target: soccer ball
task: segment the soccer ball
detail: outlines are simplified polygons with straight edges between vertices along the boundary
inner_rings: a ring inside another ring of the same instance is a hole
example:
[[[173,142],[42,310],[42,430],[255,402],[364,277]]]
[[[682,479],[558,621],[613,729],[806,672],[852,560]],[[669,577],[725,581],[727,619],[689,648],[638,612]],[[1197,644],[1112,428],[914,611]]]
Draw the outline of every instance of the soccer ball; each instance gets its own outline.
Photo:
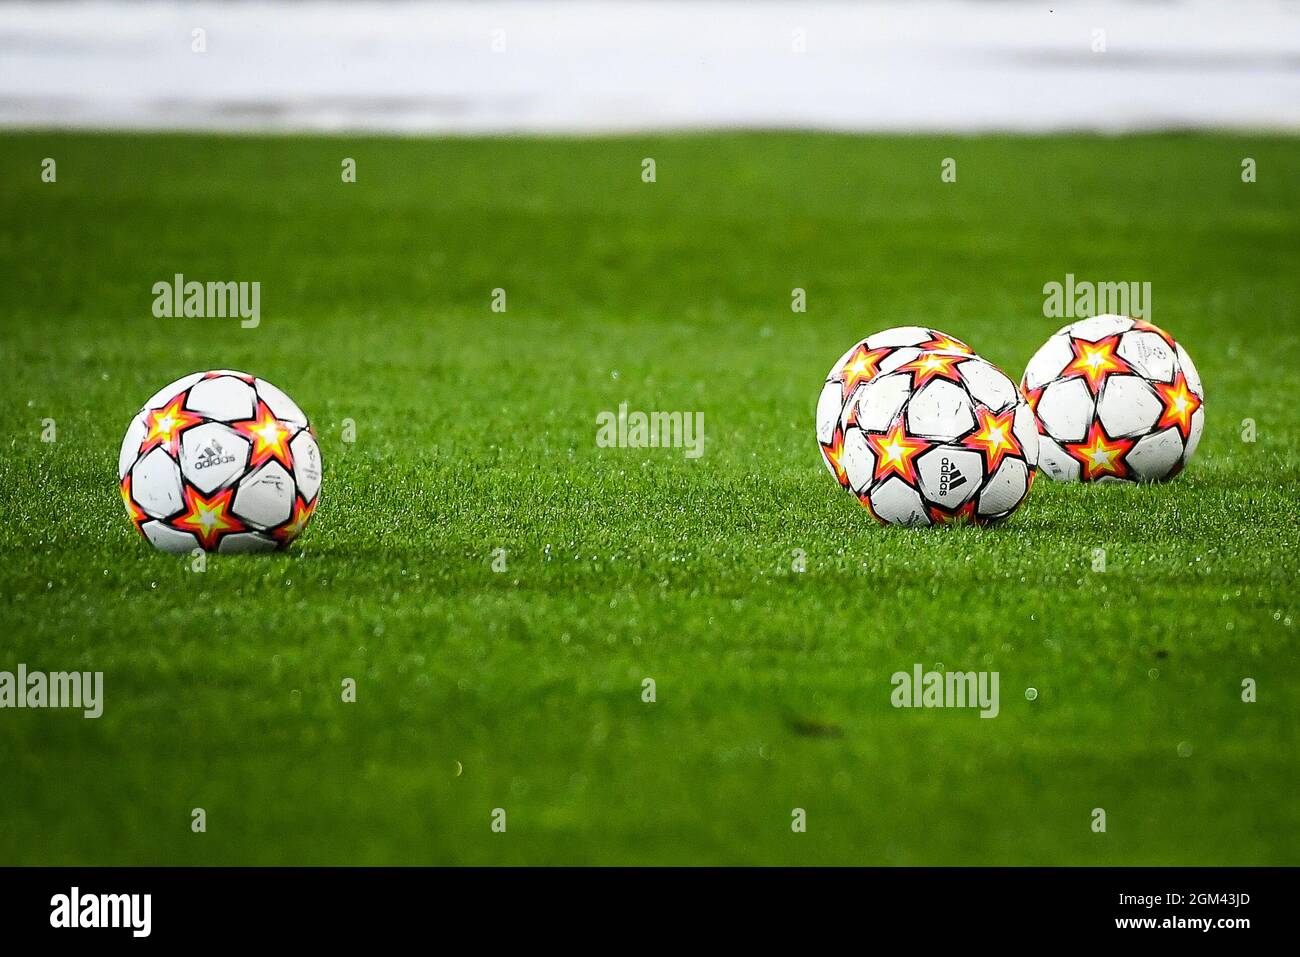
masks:
[[[916,326],[889,328],[859,341],[838,360],[826,377],[817,406],[818,434],[822,435],[825,425],[839,420],[844,410],[856,391],[877,374],[890,371],[913,359],[924,350],[945,350],[974,354],[973,350],[964,342],[935,329]],[[834,476],[835,469],[823,448],[823,461]]]
[[[240,372],[222,370],[189,374],[156,392],[129,425],[119,455],[120,492],[128,514],[136,529],[159,550],[184,553],[196,548],[224,553],[262,551],[285,547],[304,530],[317,505],[322,476],[320,451],[306,415],[284,392],[262,379]]]
[[[838,483],[858,498],[882,524],[928,525],[962,521],[983,524],[1005,519],[1021,505],[1032,484],[1038,457],[1038,435],[1032,410],[1012,380],[988,361],[968,353],[946,350],[921,352],[889,372],[880,373],[855,392],[836,421],[818,424],[818,441]]]
[[[1040,463],[1049,477],[1061,481],[1152,481],[1170,478],[1179,473],[1196,450],[1204,426],[1203,391],[1200,377],[1188,354],[1168,333],[1146,321],[1115,315],[1103,315],[1064,326],[1039,349],[1026,368],[1021,387],[1036,412],[1040,434]]]

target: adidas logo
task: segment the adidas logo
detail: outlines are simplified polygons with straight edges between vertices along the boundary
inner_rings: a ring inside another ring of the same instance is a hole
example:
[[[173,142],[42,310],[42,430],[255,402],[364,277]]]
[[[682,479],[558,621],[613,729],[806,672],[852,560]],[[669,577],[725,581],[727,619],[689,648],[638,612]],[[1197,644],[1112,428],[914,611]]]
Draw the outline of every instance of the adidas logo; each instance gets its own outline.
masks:
[[[226,452],[217,440],[213,440],[200,454],[193,467],[197,470],[209,468],[236,461],[235,455]]]
[[[966,484],[968,480],[950,459],[944,457],[941,461],[938,493],[941,498],[951,490],[955,490]]]

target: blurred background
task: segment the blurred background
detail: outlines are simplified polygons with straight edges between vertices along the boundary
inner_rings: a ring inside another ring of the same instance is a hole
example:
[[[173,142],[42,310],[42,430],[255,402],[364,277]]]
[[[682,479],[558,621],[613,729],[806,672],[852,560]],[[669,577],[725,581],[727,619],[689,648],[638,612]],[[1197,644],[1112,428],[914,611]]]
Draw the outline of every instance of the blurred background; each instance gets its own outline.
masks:
[[[658,0],[429,2],[108,2],[0,3],[0,125],[13,127],[332,131],[423,133],[585,132],[733,128],[792,128],[854,131],[1125,130],[1196,128],[1293,130],[1300,126],[1300,5],[1293,2],[1210,2],[1203,0],[976,2],[662,2]]]

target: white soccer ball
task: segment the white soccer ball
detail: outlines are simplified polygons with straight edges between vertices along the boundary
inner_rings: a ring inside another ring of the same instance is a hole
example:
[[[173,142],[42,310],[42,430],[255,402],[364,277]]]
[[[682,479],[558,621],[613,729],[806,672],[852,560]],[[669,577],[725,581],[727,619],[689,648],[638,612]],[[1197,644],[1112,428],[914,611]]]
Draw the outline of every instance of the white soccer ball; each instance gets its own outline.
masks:
[[[1021,505],[1031,487],[1038,460],[1038,436],[1031,408],[1012,380],[990,362],[968,353],[945,350],[920,352],[890,371],[879,373],[857,390],[834,422],[817,421],[818,441],[835,478],[883,524],[928,525],[962,521],[983,524],[1005,519]]]
[[[1064,326],[1039,349],[1027,366],[1021,385],[1036,413],[1040,435],[1040,463],[1047,474],[1057,481],[1157,481],[1176,476],[1195,452],[1204,427],[1203,390],[1200,377],[1188,354],[1168,333],[1146,321],[1115,315],[1103,315]]]
[[[842,355],[827,375],[819,398],[816,415],[819,436],[827,425],[840,419],[844,410],[859,389],[879,373],[892,371],[927,350],[954,351],[969,354],[975,353],[966,343],[936,329],[916,326],[903,326],[883,330],[859,341]],[[835,474],[834,467],[823,451],[823,463]]]
[[[187,552],[197,548],[224,553],[272,550],[285,547],[304,530],[318,503],[322,477],[321,453],[306,415],[284,392],[262,379],[240,372],[222,370],[189,374],[156,392],[129,425],[118,456],[121,495],[132,524],[157,548],[171,552]]]

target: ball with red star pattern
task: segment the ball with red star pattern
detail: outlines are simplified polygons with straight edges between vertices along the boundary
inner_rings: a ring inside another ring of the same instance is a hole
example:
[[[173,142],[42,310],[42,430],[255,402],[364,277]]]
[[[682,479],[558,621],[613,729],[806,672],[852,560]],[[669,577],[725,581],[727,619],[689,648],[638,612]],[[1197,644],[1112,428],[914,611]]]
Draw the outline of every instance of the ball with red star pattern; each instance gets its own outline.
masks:
[[[168,552],[188,552],[196,548],[223,553],[261,551],[285,547],[304,530],[319,501],[322,473],[320,450],[306,415],[284,392],[262,379],[241,372],[220,370],[195,373],[174,381],[150,397],[128,427],[119,455],[119,489],[131,523],[153,546]]]
[[[817,409],[818,431],[822,432],[823,423],[837,420],[856,392],[877,374],[891,371],[927,350],[952,351],[973,355],[973,350],[964,342],[936,329],[917,326],[900,326],[880,331],[861,340],[844,353],[831,369],[824,382]],[[834,466],[824,454],[824,462],[834,475]]]
[[[1167,332],[1144,320],[1115,315],[1104,315],[1069,324],[1050,337],[1029,362],[1020,386],[1035,409],[1040,435],[1040,465],[1051,478],[1061,481],[1159,481],[1177,476],[1195,452],[1204,427],[1204,395],[1200,375],[1185,350]]]
[[[889,371],[880,373],[854,392],[834,421],[818,420],[818,443],[836,481],[857,498],[880,523],[924,526],[964,522],[986,524],[1006,519],[1022,504],[1032,484],[1038,460],[1038,435],[1029,403],[1006,374],[979,356],[951,350],[928,350],[915,353]]]

